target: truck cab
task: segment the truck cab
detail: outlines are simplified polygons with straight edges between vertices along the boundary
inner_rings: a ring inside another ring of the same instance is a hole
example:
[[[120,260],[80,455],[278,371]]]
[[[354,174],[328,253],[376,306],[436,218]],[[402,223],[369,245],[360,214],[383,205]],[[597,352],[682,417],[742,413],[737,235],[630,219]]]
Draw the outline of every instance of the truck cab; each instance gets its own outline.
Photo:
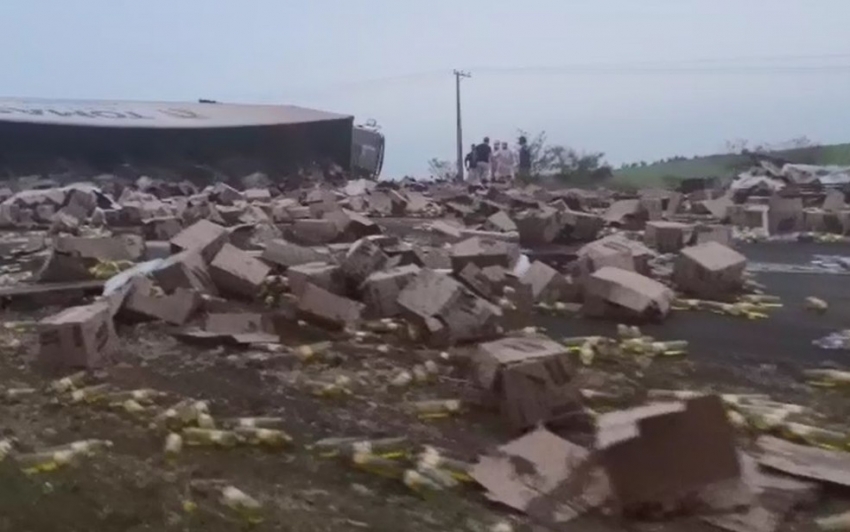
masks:
[[[352,132],[352,161],[351,166],[352,172],[359,177],[374,179],[379,177],[383,164],[385,145],[385,138],[374,120],[370,120],[364,125],[356,125]]]

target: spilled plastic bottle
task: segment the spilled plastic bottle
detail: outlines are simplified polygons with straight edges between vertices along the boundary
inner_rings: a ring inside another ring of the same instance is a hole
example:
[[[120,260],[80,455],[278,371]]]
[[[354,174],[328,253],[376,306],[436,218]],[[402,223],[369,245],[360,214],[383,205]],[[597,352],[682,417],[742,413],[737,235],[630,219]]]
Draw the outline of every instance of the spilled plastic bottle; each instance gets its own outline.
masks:
[[[196,428],[197,427],[187,427],[182,430],[182,435],[185,445],[192,446],[234,447],[240,443],[241,439],[237,433],[232,431]]]
[[[394,479],[402,479],[404,474],[404,469],[400,463],[389,459],[366,452],[355,451],[352,456],[352,464],[357,468],[384,477]]]
[[[829,531],[850,531],[850,511],[839,514],[831,515],[815,519],[815,523],[820,530]]]
[[[154,402],[158,399],[169,395],[164,392],[152,389],[135,389],[137,390],[121,391],[108,393],[106,399],[111,403],[122,403],[129,400],[144,404],[150,404]]]
[[[227,486],[221,490],[221,495],[219,501],[221,504],[232,511],[244,521],[250,524],[258,524],[263,522],[262,505],[258,500],[239,489],[233,486]]]
[[[176,430],[188,425],[196,424],[200,415],[209,413],[209,408],[206,402],[193,399],[184,399],[161,412],[154,420],[153,424],[155,427]]]
[[[341,375],[336,377],[333,382],[326,382],[309,380],[304,382],[306,386],[312,394],[318,397],[329,398],[335,398],[344,397],[352,394],[350,389],[351,379],[345,375]]]
[[[70,394],[70,402],[75,404],[84,403],[92,404],[106,401],[110,387],[109,384],[99,384],[73,390]]]
[[[333,342],[328,341],[314,343],[301,345],[293,349],[293,351],[298,358],[303,362],[307,362],[315,359],[328,352],[333,346]]]
[[[260,428],[237,427],[233,430],[239,436],[242,441],[249,445],[273,448],[281,448],[290,445],[293,441],[291,437],[281,430]]]
[[[420,419],[434,419],[445,418],[459,414],[462,410],[462,402],[457,399],[438,399],[436,400],[427,400],[410,403],[411,407]]]
[[[167,435],[164,446],[164,453],[167,459],[174,459],[181,454],[183,447],[183,439],[181,435],[173,432]]]
[[[448,457],[444,453],[432,446],[425,446],[417,458],[417,469],[421,471],[427,469],[438,469],[446,472],[457,481],[464,482],[473,482],[470,473],[472,469],[472,464]]]
[[[52,381],[49,387],[52,392],[59,394],[64,394],[82,386],[85,382],[87,378],[87,372],[78,372],[71,375]]]
[[[243,417],[226,419],[222,420],[222,426],[229,428],[255,428],[278,429],[284,427],[284,419],[281,417],[258,416],[260,417]]]
[[[3,391],[2,396],[5,401],[12,403],[20,401],[27,397],[32,396],[36,394],[38,390],[35,388],[9,388]]]

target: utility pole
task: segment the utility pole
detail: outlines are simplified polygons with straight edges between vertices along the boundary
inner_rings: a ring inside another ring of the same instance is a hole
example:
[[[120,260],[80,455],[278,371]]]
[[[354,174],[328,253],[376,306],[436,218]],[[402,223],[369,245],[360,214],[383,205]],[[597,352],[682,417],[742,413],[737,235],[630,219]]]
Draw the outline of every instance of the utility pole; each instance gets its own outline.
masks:
[[[463,149],[462,128],[461,105],[461,92],[460,88],[462,79],[471,77],[470,73],[464,71],[454,70],[453,73],[456,79],[456,111],[457,129],[456,133],[457,151],[457,180],[462,183],[464,176],[464,160]]]

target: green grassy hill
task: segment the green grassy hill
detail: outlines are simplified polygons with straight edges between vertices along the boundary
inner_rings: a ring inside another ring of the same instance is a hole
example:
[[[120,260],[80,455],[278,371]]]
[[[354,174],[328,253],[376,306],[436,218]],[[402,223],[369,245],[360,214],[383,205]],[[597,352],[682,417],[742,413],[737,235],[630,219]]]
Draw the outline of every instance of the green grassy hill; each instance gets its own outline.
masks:
[[[663,186],[675,180],[698,177],[722,177],[734,175],[737,168],[746,167],[748,158],[734,154],[717,154],[683,159],[660,161],[643,166],[616,169],[614,173],[614,181],[619,184],[643,187]],[[850,143],[846,144],[826,145],[813,148],[804,148],[772,152],[772,155],[794,162],[828,165],[850,165]]]

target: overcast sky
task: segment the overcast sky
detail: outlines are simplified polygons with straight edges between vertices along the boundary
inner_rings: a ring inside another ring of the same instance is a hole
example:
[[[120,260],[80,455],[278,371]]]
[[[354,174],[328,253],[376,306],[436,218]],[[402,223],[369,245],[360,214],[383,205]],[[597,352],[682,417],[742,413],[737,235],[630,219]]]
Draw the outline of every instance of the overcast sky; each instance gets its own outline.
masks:
[[[743,138],[773,143],[804,135],[821,142],[850,142],[850,42],[846,28],[850,15],[849,0],[430,0],[72,0],[8,0],[0,3],[4,30],[0,35],[0,93],[9,96],[121,99],[193,100],[202,97],[228,101],[300,104],[377,120],[387,137],[386,177],[423,173],[429,157],[454,158],[454,68],[469,69],[473,77],[463,83],[465,145],[488,134],[493,139],[514,140],[517,128],[547,132],[551,141],[586,150],[604,151],[612,163],[721,151],[726,140]]]

